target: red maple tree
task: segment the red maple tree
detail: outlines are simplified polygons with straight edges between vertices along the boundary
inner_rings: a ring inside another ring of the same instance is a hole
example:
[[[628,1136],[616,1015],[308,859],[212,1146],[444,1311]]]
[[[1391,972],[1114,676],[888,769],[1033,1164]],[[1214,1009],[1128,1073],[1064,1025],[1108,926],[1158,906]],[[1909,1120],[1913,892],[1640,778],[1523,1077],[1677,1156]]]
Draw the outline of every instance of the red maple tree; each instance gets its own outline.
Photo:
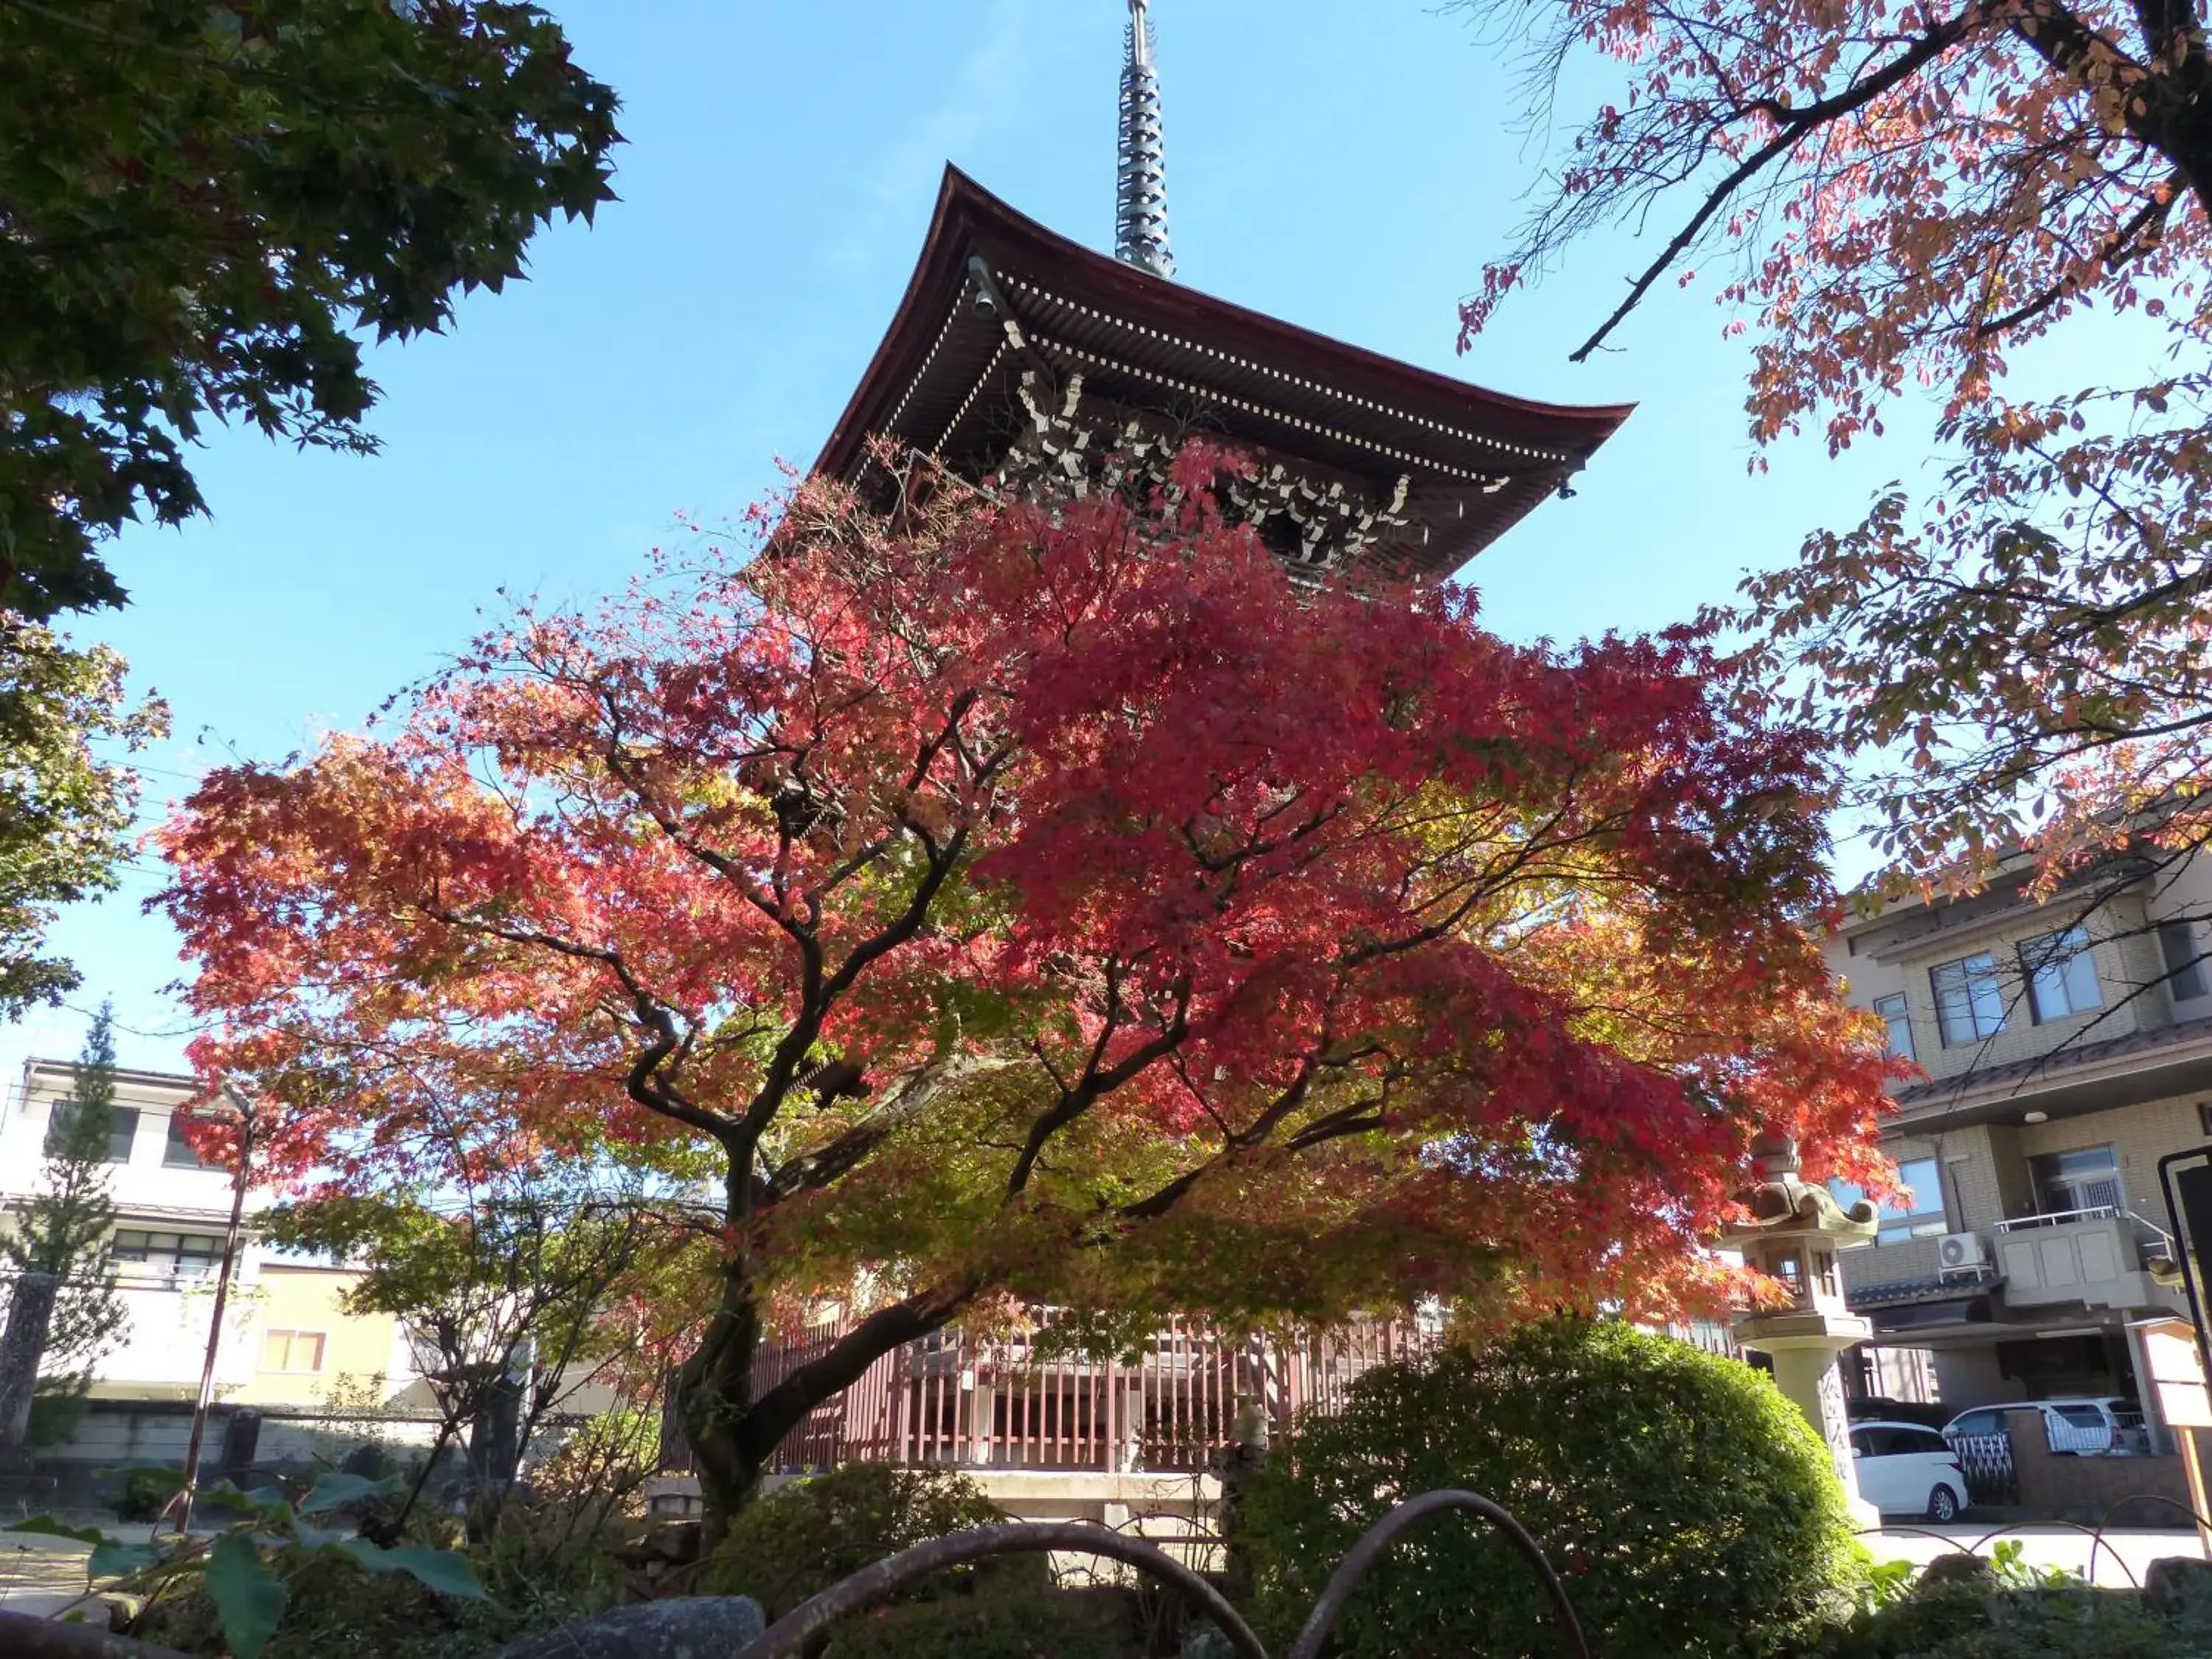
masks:
[[[304,1182],[436,1179],[442,1147],[489,1146],[507,1159],[617,1158],[713,1170],[721,1228],[678,1394],[715,1530],[744,1502],[785,1432],[883,1355],[1004,1294],[1237,1322],[1329,1318],[1442,1294],[1475,1313],[1604,1305],[1654,1319],[1715,1301],[1729,1278],[1699,1248],[1725,1215],[1757,1129],[1782,1124],[1842,1172],[1879,1182],[1870,1141],[1885,1068],[1878,1026],[1836,1006],[1804,924],[1832,900],[1820,859],[1817,758],[1698,638],[1609,639],[1565,652],[1509,646],[1482,629],[1464,592],[1299,591],[1253,532],[1218,516],[1209,482],[1232,459],[1191,447],[1151,500],[992,505],[951,491],[890,526],[818,484],[787,503],[769,557],[667,560],[594,618],[524,613],[405,703],[396,735],[334,738],[304,763],[211,775],[163,832],[175,879],[162,898],[198,965],[191,1006],[219,1028],[194,1056],[212,1075],[246,1073],[291,1103],[288,1165]],[[866,1313],[830,1351],[757,1395],[750,1363],[780,1297],[859,1284]]]

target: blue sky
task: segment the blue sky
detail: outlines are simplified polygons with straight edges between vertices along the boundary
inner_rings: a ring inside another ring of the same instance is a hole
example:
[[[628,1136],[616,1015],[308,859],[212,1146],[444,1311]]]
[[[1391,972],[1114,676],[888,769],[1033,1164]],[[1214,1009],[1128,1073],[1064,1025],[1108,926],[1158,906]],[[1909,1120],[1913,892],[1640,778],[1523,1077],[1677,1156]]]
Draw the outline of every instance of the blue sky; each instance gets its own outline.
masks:
[[[860,0],[833,7],[763,0],[553,0],[582,61],[624,99],[618,192],[593,229],[559,228],[533,246],[532,281],[465,302],[451,334],[374,354],[382,454],[369,459],[293,453],[243,434],[218,434],[198,462],[213,517],[181,532],[133,531],[111,550],[135,604],[77,630],[116,643],[174,706],[174,738],[147,756],[149,822],[203,769],[231,756],[276,760],[362,718],[465,642],[501,588],[577,600],[614,587],[682,514],[729,515],[773,483],[777,457],[811,461],[873,349],[909,273],[946,161],[1065,234],[1109,246],[1121,0],[973,0],[963,7]],[[1522,640],[1656,627],[1729,595],[1743,569],[1785,561],[1810,527],[1853,519],[1875,485],[1924,470],[1926,420],[1893,419],[1890,437],[1833,464],[1814,443],[1778,450],[1766,475],[1747,472],[1742,344],[1724,343],[1709,284],[1665,290],[1600,362],[1577,368],[1565,355],[1608,310],[1643,245],[1589,243],[1560,276],[1514,304],[1471,355],[1455,356],[1455,302],[1506,243],[1536,174],[1509,66],[1427,0],[1157,0],[1174,233],[1183,282],[1327,333],[1516,393],[1565,402],[1638,401],[1641,410],[1582,478],[1577,499],[1549,503],[1469,568],[1495,628]],[[161,988],[182,971],[166,923],[139,913],[160,872],[146,860],[106,902],[69,912],[55,936],[87,975],[81,1005],[114,996],[124,1064],[161,1068],[180,1057],[180,1017]],[[75,1007],[0,1030],[0,1075],[27,1054],[74,1054],[85,1021]]]

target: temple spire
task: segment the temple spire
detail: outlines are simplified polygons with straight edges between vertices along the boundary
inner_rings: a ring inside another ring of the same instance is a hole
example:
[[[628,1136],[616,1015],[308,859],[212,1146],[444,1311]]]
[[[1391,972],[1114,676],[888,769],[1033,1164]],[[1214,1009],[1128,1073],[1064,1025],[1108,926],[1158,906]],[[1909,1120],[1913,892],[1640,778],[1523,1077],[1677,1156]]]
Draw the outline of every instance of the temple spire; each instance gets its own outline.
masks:
[[[1128,0],[1131,17],[1127,35],[1127,54],[1121,82],[1115,255],[1121,261],[1167,277],[1176,274],[1167,223],[1164,135],[1158,82],[1153,62],[1154,42],[1148,15],[1149,0]]]

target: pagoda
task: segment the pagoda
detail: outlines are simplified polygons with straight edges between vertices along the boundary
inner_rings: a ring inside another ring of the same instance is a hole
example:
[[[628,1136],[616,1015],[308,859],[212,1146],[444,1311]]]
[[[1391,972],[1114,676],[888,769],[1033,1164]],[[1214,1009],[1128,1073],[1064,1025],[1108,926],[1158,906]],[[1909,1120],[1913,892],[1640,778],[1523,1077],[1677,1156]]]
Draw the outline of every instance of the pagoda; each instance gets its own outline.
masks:
[[[1021,468],[1082,485],[1086,469],[1108,449],[1164,455],[1185,436],[1208,436],[1250,454],[1255,465],[1231,504],[1305,580],[1346,570],[1389,580],[1447,577],[1574,477],[1633,406],[1571,407],[1510,397],[1333,340],[1178,284],[1168,235],[1161,108],[1147,0],[1133,0],[1122,77],[1115,253],[1110,258],[1052,233],[949,167],[919,262],[890,327],[815,466],[884,505],[895,499],[916,459],[980,483]]]

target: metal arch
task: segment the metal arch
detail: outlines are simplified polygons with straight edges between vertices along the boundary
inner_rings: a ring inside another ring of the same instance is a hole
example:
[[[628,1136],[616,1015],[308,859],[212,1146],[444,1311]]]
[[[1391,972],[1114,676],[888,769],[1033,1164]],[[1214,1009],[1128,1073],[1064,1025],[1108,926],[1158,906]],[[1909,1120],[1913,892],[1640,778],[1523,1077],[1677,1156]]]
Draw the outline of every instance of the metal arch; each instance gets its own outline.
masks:
[[[1166,1582],[1189,1598],[1215,1623],[1243,1659],[1269,1659],[1266,1649],[1231,1605],[1207,1580],[1157,1547],[1086,1522],[1001,1525],[981,1528],[926,1543],[864,1569],[797,1607],[732,1659],[775,1659],[799,1651],[805,1639],[833,1621],[878,1603],[895,1592],[944,1569],[997,1556],[1063,1551],[1101,1556],[1133,1566]]]
[[[2066,1529],[2085,1534],[2092,1540],[2085,1577],[2088,1586],[2094,1588],[2100,1554],[2109,1554],[2133,1589],[2142,1588],[2135,1572],[2106,1535],[2113,1515],[2132,1503],[2165,1504],[2194,1517],[2194,1512],[2186,1505],[2161,1495],[2147,1493],[2125,1497],[2111,1505],[2096,1526],[2066,1520],[2040,1520],[2027,1522],[2008,1522],[1984,1532],[1970,1544],[1953,1535],[1916,1524],[1890,1525],[1854,1528],[1855,1540],[1887,1534],[1921,1536],[1951,1545],[1951,1548],[1933,1559],[1941,1559],[1946,1555],[1961,1555],[1978,1560],[1985,1546],[2013,1536],[2022,1524]],[[1923,1574],[1932,1561],[1919,1569]]]
[[[1290,1654],[1290,1659],[1318,1659],[1353,1591],[1398,1537],[1437,1514],[1468,1510],[1491,1522],[1523,1555],[1543,1585],[1559,1620],[1563,1644],[1571,1659],[1590,1659],[1590,1650],[1564,1585],[1539,1545],[1510,1512],[1493,1501],[1472,1492],[1450,1490],[1431,1492],[1403,1504],[1373,1526],[1348,1555],[1332,1578]]]

